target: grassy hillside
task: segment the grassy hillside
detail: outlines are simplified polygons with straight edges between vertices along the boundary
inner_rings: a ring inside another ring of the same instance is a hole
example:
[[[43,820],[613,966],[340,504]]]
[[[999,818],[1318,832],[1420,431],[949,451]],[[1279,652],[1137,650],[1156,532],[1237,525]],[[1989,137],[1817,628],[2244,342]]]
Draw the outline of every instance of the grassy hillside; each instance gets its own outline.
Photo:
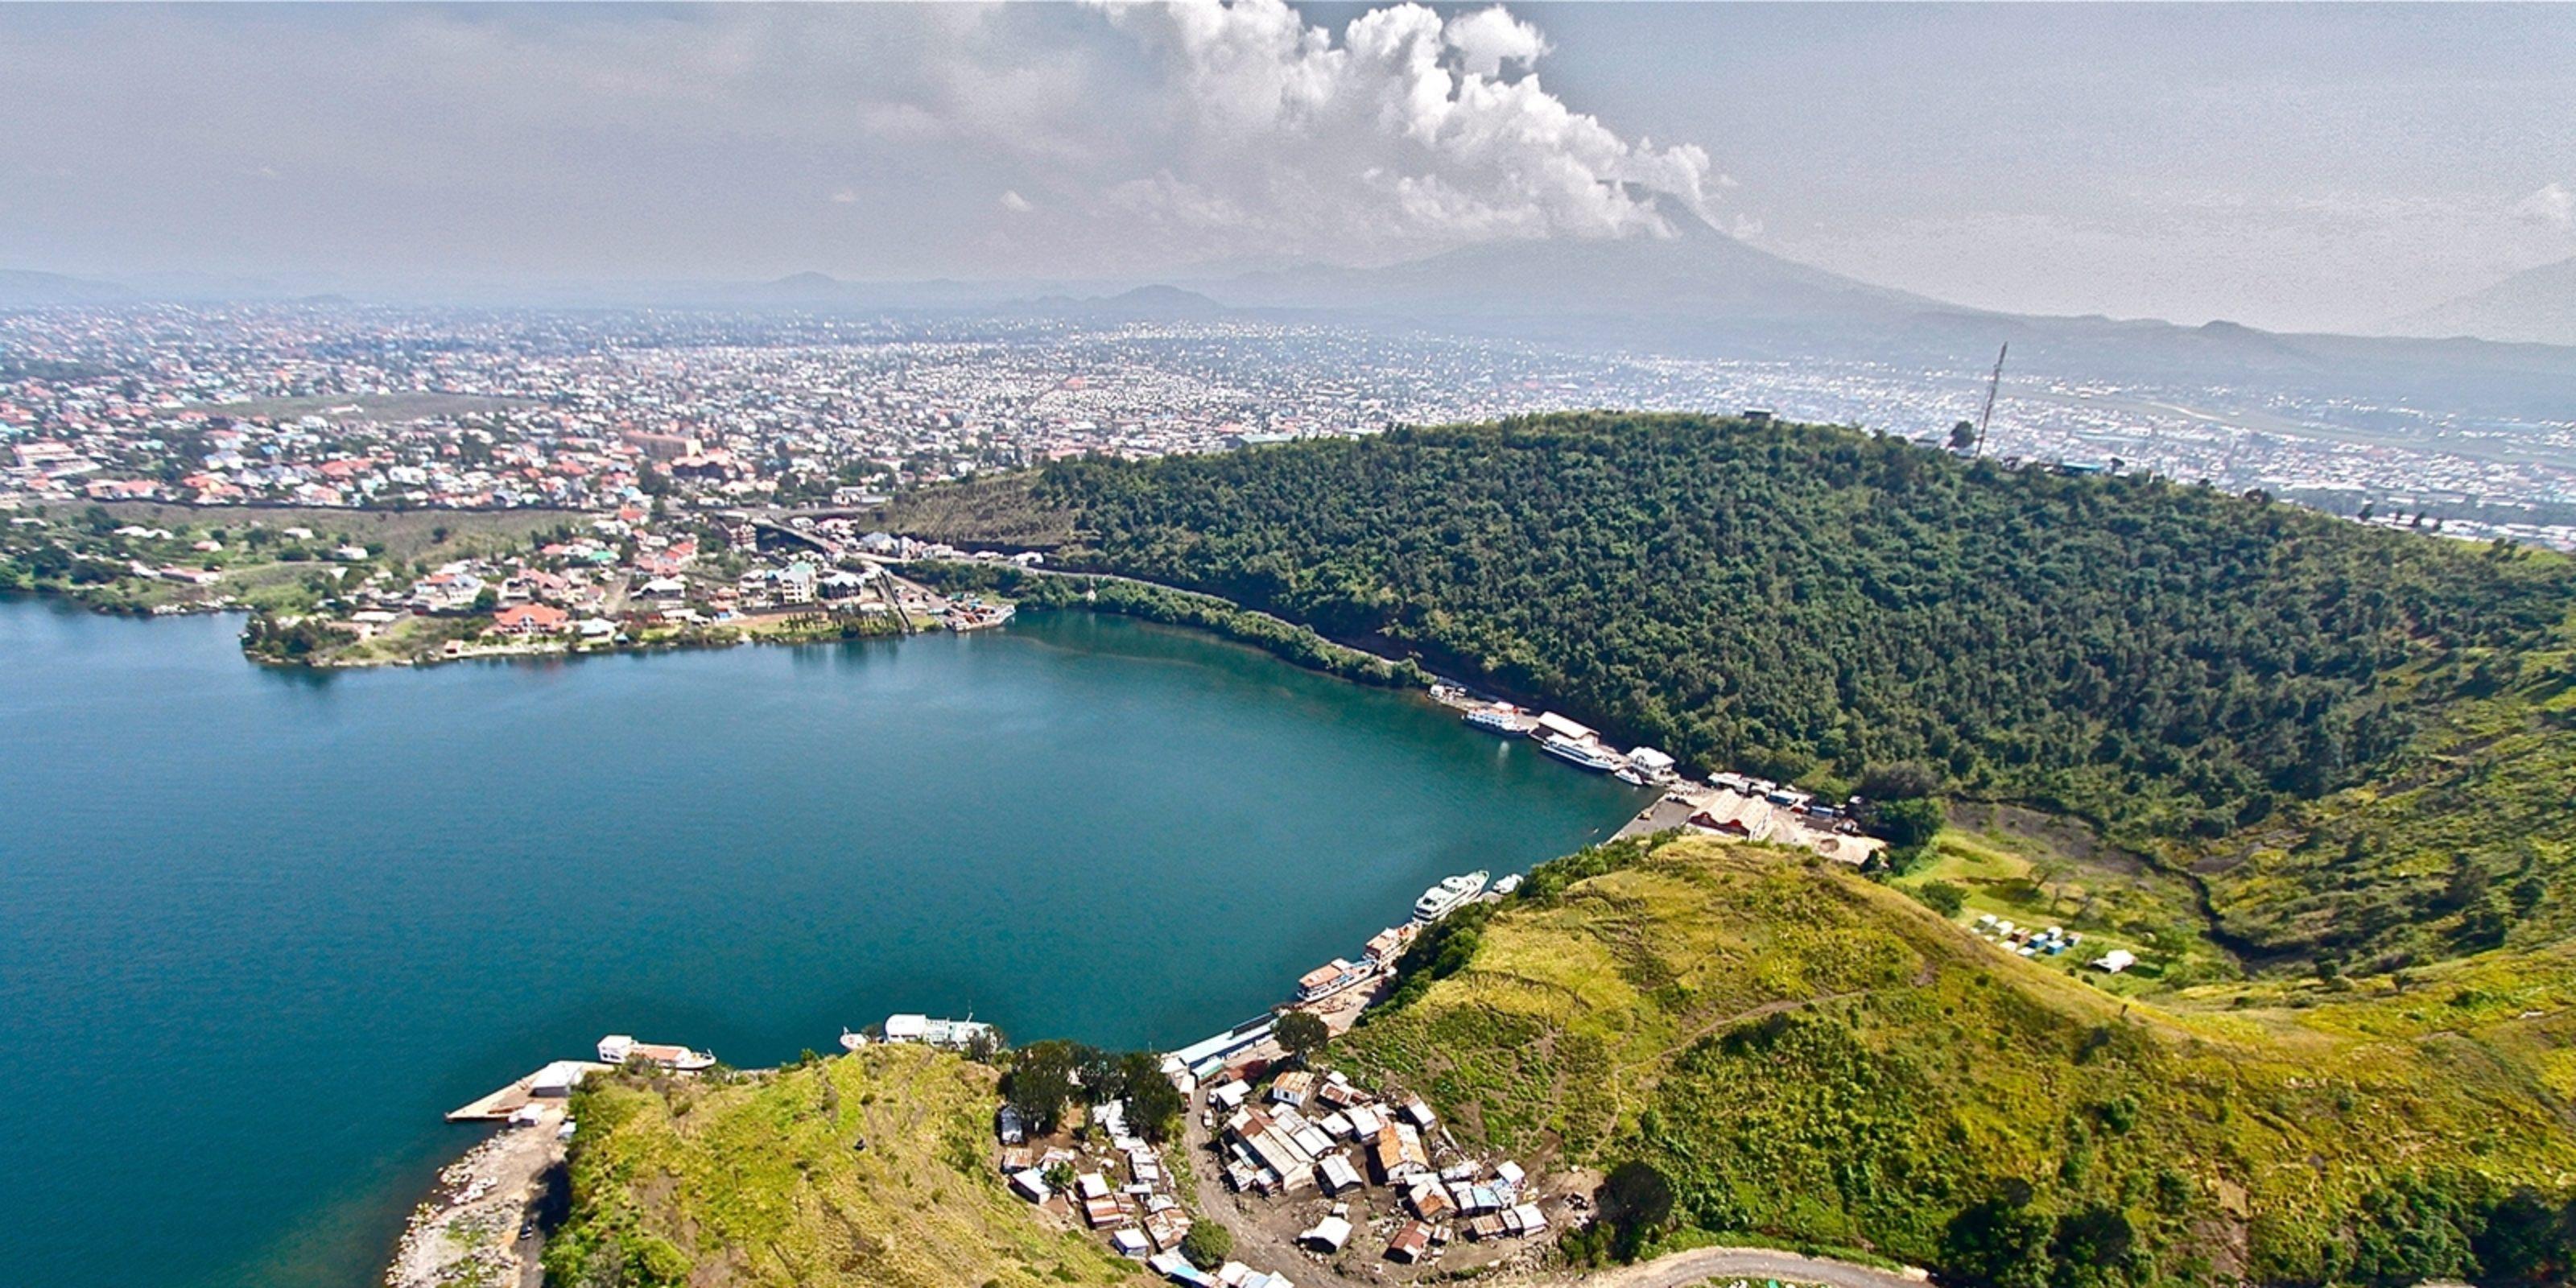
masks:
[[[1717,1234],[1856,1248],[1947,1270],[1967,1282],[2366,1282],[2468,1272],[2494,1206],[2518,1184],[2555,1193],[2575,1176],[2576,962],[2566,953],[2495,955],[2424,971],[2394,995],[2385,984],[2188,994],[2168,1008],[2116,997],[2076,976],[2072,962],[2010,959],[1897,892],[1789,853],[1701,840],[1597,851],[1582,861],[1606,873],[1562,887],[1542,879],[1477,931],[1464,964],[1337,1046],[1336,1057],[1423,1089],[1464,1129],[1512,1150],[1557,1148],[1579,1163],[1647,1158],[1673,1177],[1683,1220]],[[1979,1224],[2036,1229],[2027,1278],[1985,1277],[1969,1262]]]
[[[990,1069],[919,1047],[878,1047],[735,1085],[609,1078],[584,1089],[574,1109],[581,1127],[571,1154],[573,1213],[545,1252],[548,1284],[590,1286],[848,1285],[857,1288],[1036,1288],[1040,1285],[1143,1283],[1135,1268],[1079,1233],[1047,1229],[1029,1207],[1006,1194],[991,1163],[990,1114],[998,1101]]]

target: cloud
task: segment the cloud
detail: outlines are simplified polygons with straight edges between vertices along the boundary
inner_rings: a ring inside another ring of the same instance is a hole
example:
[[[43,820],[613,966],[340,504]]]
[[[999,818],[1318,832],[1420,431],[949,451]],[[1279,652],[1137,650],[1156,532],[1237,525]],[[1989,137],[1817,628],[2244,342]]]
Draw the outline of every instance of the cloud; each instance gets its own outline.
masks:
[[[998,201],[999,206],[1005,211],[1017,214],[1024,214],[1035,210],[1035,205],[1015,190],[1006,190],[1001,195]]]
[[[856,204],[860,198],[854,189],[845,187],[835,191],[831,194],[830,199],[834,204]]]
[[[1516,63],[1527,69],[1551,48],[1535,26],[1515,18],[1500,4],[1452,18],[1444,29],[1444,40],[1458,52],[1463,69],[1487,77],[1498,77],[1506,63]]]
[[[2576,191],[2561,183],[2553,182],[2529,194],[2511,208],[2510,213],[2521,220],[2563,230],[2576,229]]]
[[[1502,237],[1667,235],[1675,231],[1658,203],[1659,195],[1706,219],[1724,181],[1702,148],[1626,137],[1546,90],[1536,69],[1549,47],[1539,30],[1497,6],[1447,20],[1419,3],[1370,9],[1338,30],[1310,23],[1279,0],[1195,0],[1167,5],[1110,7],[1110,23],[1134,37],[1174,90],[1149,170],[1111,188],[1114,203],[1150,219],[1169,238],[1237,241],[1336,256]]]

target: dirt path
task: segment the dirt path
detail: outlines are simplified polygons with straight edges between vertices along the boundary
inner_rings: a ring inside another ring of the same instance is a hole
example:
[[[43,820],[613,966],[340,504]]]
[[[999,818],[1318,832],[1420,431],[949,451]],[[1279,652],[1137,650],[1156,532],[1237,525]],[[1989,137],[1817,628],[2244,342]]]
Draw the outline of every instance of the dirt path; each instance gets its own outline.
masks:
[[[1704,1248],[1673,1254],[1646,1263],[1602,1272],[1567,1282],[1586,1288],[1683,1288],[1713,1279],[1780,1280],[1827,1285],[1831,1288],[1922,1288],[1925,1280],[1910,1275],[1768,1249],[1746,1248]]]

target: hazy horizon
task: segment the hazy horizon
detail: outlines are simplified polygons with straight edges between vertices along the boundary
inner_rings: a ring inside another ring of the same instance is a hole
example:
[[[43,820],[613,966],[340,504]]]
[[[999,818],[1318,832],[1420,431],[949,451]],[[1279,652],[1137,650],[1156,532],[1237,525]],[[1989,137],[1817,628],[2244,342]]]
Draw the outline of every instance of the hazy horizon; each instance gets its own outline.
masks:
[[[2359,331],[2576,253],[2575,9],[2561,7],[2135,6],[1276,5],[1156,7],[13,6],[0,10],[0,103],[18,127],[0,142],[0,266],[122,280],[189,275],[371,292],[464,285],[765,280],[810,271],[850,280],[1147,281],[1299,259],[1369,265],[1495,239],[1659,235],[1677,205],[1767,252],[1972,308],[2238,322],[2279,329]]]

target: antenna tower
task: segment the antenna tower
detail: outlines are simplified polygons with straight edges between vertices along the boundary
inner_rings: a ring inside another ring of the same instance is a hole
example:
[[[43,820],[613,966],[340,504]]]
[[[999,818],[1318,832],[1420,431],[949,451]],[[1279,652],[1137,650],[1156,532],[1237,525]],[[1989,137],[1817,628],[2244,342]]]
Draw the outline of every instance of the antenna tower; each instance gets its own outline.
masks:
[[[1975,445],[1972,456],[1981,456],[1998,391],[2000,376],[2009,347],[2007,343],[2001,347],[1990,380],[1989,388],[1979,420]]]

